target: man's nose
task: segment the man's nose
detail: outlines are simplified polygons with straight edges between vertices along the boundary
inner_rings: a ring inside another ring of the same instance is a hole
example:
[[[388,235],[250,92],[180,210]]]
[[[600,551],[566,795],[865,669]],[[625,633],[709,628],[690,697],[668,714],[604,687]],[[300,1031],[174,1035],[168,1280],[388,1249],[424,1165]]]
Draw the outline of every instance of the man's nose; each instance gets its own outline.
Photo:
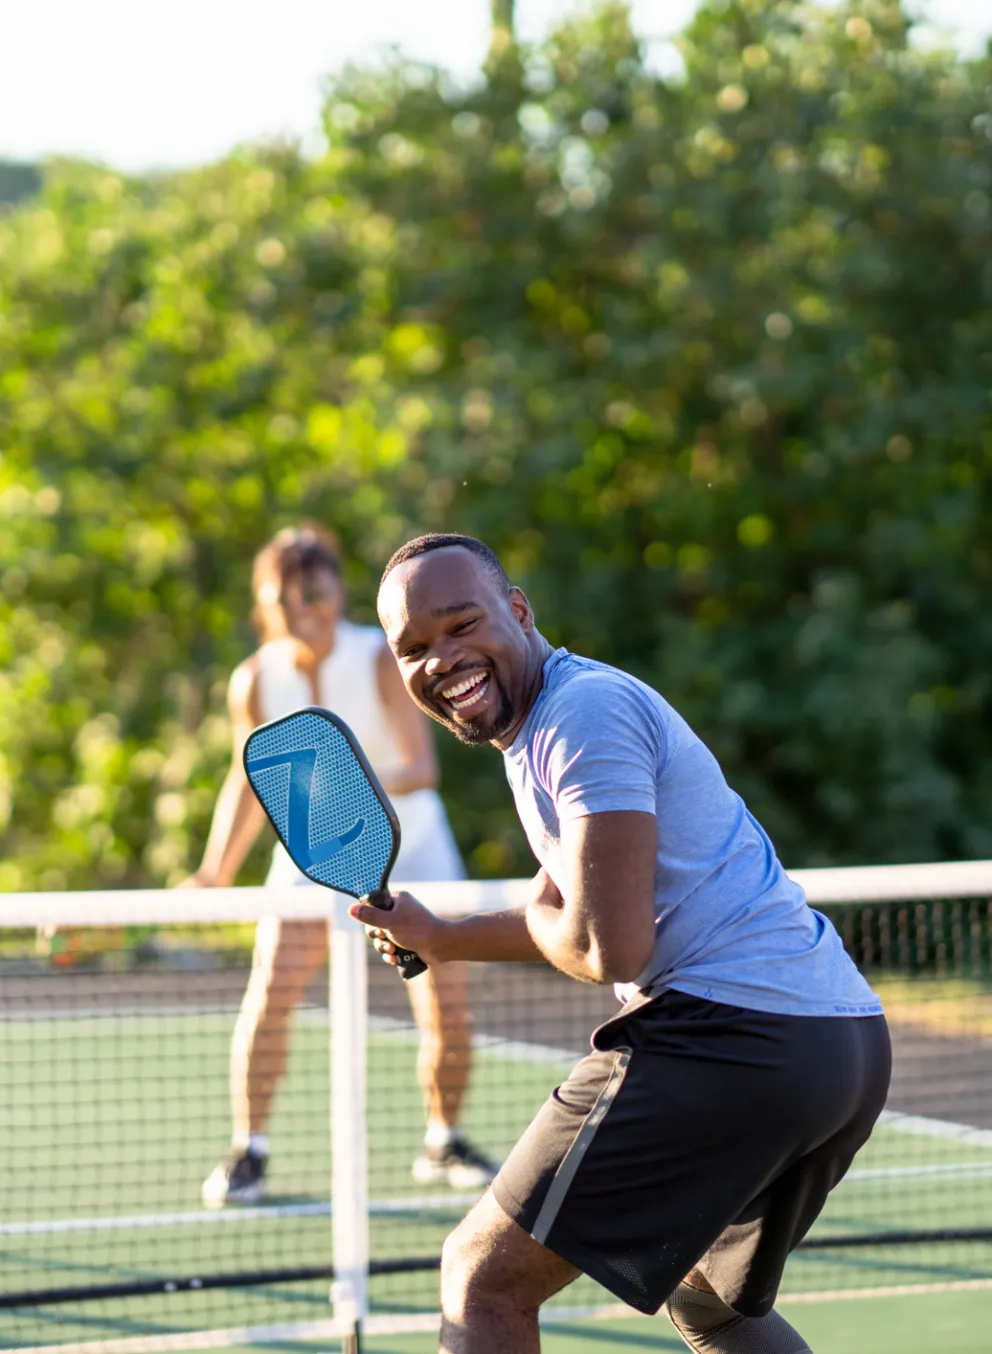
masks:
[[[436,647],[425,664],[425,672],[428,677],[434,677],[443,675],[453,669],[459,660],[459,654],[456,646],[445,644]]]

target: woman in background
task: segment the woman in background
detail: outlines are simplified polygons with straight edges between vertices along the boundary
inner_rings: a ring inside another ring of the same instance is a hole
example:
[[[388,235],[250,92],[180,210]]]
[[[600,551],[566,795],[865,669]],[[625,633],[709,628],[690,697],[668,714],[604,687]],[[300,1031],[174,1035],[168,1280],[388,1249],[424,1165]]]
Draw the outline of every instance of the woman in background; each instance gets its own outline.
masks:
[[[427,722],[407,695],[380,628],[357,626],[346,619],[340,553],[332,534],[314,523],[280,531],[257,555],[253,568],[254,620],[261,646],[232,673],[227,694],[234,741],[232,763],[217,800],[203,863],[185,886],[230,886],[266,819],[243,770],[241,750],[254,727],[311,703],[333,710],[351,727],[393,804],[401,825],[401,847],[393,874],[404,882],[464,879],[464,870],[437,790],[438,768]],[[234,1034],[231,1055],[232,1140],[230,1153],[203,1183],[203,1201],[208,1207],[254,1203],[263,1196],[269,1151],[267,1127],[272,1101],[285,1071],[290,1018],[328,954],[328,929],[323,921],[282,921],[272,916],[257,926],[252,969]],[[471,1067],[471,1028],[465,965],[445,965],[405,984],[421,1037],[418,1071],[427,1109],[426,1135],[412,1169],[416,1181],[470,1188],[488,1184],[498,1168],[459,1133],[458,1118]],[[266,883],[311,885],[277,843]]]

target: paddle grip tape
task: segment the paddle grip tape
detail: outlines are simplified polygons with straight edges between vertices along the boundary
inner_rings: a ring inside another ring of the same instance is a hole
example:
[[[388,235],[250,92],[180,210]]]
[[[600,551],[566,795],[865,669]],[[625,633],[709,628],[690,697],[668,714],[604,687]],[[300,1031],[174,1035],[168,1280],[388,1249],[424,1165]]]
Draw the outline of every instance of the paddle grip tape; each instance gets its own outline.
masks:
[[[397,962],[396,966],[404,980],[408,981],[427,970],[427,964],[414,952],[397,947],[396,952]],[[393,909],[393,900],[387,889],[379,889],[371,892],[365,896],[364,901],[375,907],[387,912]]]

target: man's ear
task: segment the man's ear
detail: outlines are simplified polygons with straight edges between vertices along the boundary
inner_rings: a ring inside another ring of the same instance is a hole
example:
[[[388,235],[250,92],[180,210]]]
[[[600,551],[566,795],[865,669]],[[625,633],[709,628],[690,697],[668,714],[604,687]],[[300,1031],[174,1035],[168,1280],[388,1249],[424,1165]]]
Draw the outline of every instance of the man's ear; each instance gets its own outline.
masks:
[[[516,586],[511,586],[508,600],[510,607],[525,635],[531,633],[535,627],[535,619],[529,602],[522,590]]]

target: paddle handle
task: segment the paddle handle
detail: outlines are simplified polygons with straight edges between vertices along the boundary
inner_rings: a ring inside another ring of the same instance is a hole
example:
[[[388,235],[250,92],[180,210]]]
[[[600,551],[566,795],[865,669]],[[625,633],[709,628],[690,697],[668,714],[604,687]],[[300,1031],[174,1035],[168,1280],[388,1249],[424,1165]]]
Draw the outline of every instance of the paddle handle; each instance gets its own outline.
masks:
[[[408,981],[426,971],[428,966],[415,952],[396,947],[397,962],[396,966],[404,980]],[[381,888],[368,893],[365,900],[373,906],[387,912],[393,908],[393,900],[387,888]]]

